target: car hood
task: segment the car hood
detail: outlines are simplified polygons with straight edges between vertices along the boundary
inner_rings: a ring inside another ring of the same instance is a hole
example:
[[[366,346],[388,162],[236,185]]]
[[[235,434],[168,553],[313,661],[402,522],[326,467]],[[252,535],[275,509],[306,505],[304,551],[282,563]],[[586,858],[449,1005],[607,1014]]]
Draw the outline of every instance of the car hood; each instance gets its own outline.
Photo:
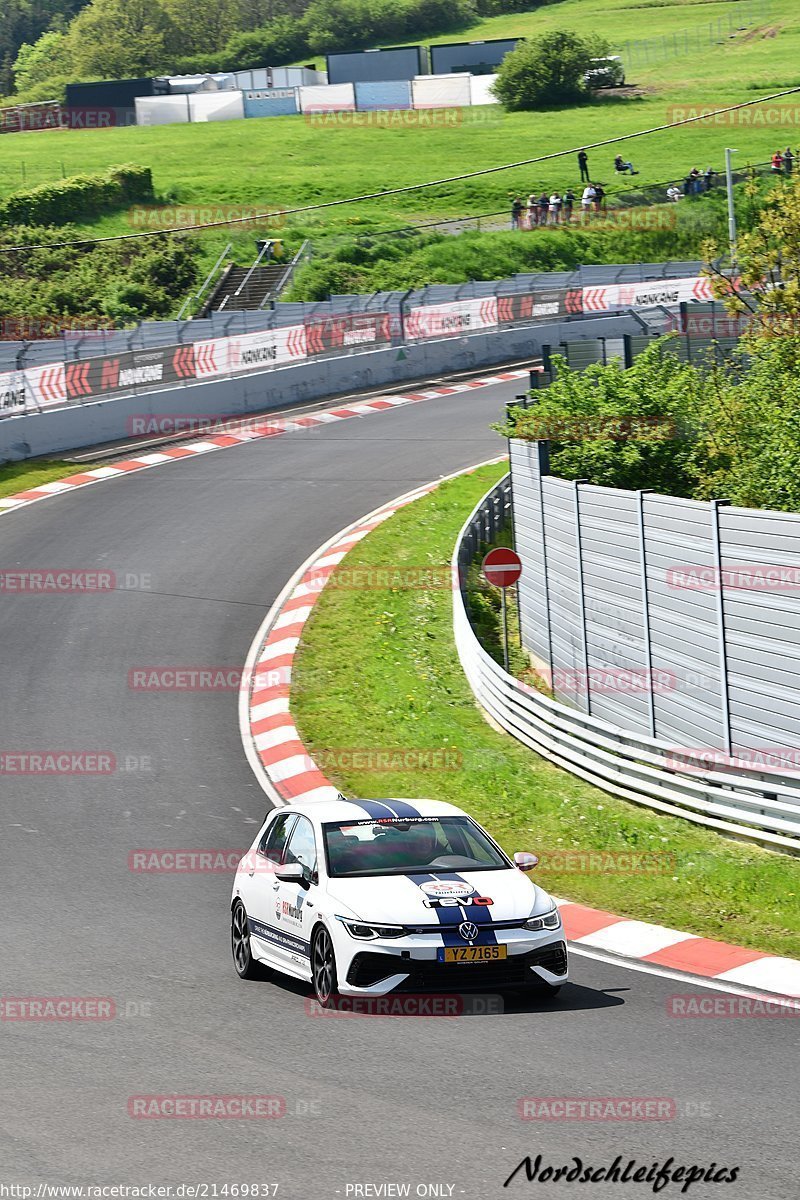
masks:
[[[488,871],[433,873],[422,875],[387,875],[369,878],[334,878],[329,880],[327,890],[333,905],[345,909],[339,915],[357,917],[366,922],[393,924],[415,923],[437,924],[437,908],[426,905],[425,901],[433,894],[447,895],[454,892],[468,911],[472,897],[491,898],[492,904],[487,907],[493,921],[523,920],[535,912],[543,912],[553,907],[552,898],[516,868],[499,871]]]

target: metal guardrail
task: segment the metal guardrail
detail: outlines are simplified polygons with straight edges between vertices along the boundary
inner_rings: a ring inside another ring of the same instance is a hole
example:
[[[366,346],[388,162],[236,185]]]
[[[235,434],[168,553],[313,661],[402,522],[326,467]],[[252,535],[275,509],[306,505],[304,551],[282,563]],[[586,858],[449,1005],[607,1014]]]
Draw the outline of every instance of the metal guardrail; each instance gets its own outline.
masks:
[[[766,769],[707,770],[701,757],[679,750],[686,767],[679,769],[667,765],[676,755],[676,748],[656,739],[640,736],[555,701],[506,673],[479,642],[470,623],[464,591],[466,569],[483,541],[492,540],[508,521],[511,510],[511,476],[507,476],[480,501],[460,531],[451,565],[462,586],[454,590],[454,630],[459,659],[474,694],[481,707],[507,732],[544,758],[606,791],[662,813],[681,817],[724,833],[749,838],[778,849],[800,852],[800,777]]]

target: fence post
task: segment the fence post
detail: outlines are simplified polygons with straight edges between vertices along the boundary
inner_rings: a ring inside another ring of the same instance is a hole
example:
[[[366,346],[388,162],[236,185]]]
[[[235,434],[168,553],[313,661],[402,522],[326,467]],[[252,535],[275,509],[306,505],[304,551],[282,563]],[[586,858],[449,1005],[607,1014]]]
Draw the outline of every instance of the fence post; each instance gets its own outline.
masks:
[[[719,507],[730,505],[730,501],[726,499],[716,499],[711,501],[712,531],[712,543],[715,568],[718,582],[717,591],[717,622],[720,675],[720,693],[722,728],[725,752],[730,756],[732,748],[726,639],[722,566],[722,555],[719,520]]]
[[[586,692],[586,713],[591,716],[591,694],[589,674],[589,667],[584,578],[582,559],[581,515],[580,510],[580,486],[589,482],[589,479],[578,479],[574,481],[574,502],[576,545],[576,561],[578,580],[579,615],[580,621]]]
[[[405,306],[406,302],[414,290],[413,288],[409,288],[401,298],[399,304],[399,321],[400,345],[406,345],[406,319]]]
[[[652,650],[650,630],[649,593],[647,578],[646,544],[643,497],[654,489],[638,489],[636,493],[637,499],[637,515],[639,550],[639,560],[643,610],[643,630],[647,683],[649,730],[651,738],[656,736],[656,727],[652,671]]]
[[[537,441],[536,448],[538,463],[538,490],[542,546],[542,554],[545,606],[547,622],[548,654],[548,659],[550,670],[550,685],[552,690],[554,675],[554,664],[550,596],[549,579],[549,569],[547,549],[546,519],[543,488],[543,477],[550,474],[549,455],[549,441]],[[521,608],[520,610],[520,638],[522,638]]]

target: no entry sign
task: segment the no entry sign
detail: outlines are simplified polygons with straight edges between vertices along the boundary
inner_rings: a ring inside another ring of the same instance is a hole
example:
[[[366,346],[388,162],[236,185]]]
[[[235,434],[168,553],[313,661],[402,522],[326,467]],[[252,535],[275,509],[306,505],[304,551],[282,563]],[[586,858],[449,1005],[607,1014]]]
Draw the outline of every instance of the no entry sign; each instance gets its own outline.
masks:
[[[482,569],[488,582],[500,588],[506,588],[515,584],[521,575],[522,565],[520,558],[513,550],[505,548],[495,548],[488,553],[483,560]]]

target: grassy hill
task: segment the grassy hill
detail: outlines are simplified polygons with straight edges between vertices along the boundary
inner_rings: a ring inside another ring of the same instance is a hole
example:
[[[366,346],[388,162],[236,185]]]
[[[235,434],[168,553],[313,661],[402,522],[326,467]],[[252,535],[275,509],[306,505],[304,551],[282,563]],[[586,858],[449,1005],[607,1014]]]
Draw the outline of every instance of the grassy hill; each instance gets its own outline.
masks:
[[[26,133],[0,137],[0,197],[20,185],[23,169],[28,180],[101,170],[126,161],[151,166],[157,192],[184,205],[249,204],[284,209],[410,184],[535,156],[663,124],[677,107],[719,107],[800,83],[800,7],[795,0],[771,0],[761,25],[737,31],[734,26],[754,11],[752,0],[727,3],[679,0],[562,0],[545,8],[485,20],[464,33],[465,38],[530,35],[557,28],[600,31],[616,46],[647,38],[648,47],[631,46],[634,63],[624,95],[597,99],[585,106],[559,111],[507,114],[497,107],[463,110],[458,120],[445,123],[355,127],[349,119],[312,126],[303,116],[186,126]],[[572,157],[399,196],[350,205],[290,219],[285,231],[290,240],[381,229],[505,208],[510,193],[577,183],[576,160]],[[747,117],[732,125],[704,123],[637,139],[622,147],[641,171],[637,184],[683,176],[693,166],[722,168],[725,145],[738,147],[737,162],[764,161],[780,145],[799,143],[800,94],[781,111],[772,110],[773,125]],[[589,154],[593,176],[614,186],[612,163],[615,146]],[[131,230],[130,219],[123,214],[102,218],[89,227],[97,235]],[[224,233],[205,236],[204,248],[210,259],[228,239]],[[236,235],[244,261],[252,251],[253,233]]]

